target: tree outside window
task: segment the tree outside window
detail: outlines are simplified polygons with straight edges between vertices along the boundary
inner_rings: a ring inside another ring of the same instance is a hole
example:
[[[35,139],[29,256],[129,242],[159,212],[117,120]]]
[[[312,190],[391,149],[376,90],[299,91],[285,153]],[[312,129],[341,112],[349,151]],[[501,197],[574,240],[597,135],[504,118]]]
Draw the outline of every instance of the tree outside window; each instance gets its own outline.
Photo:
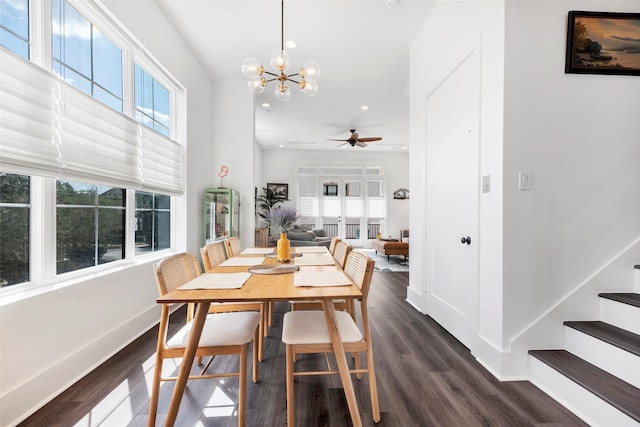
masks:
[[[29,235],[30,219],[30,177],[23,175],[0,173],[0,288],[29,281],[30,257]]]
[[[57,181],[56,235],[57,259],[57,273],[60,274],[123,259],[125,255],[125,189],[115,188],[64,181]]]
[[[136,194],[136,207],[135,214],[136,222],[135,239],[136,255],[140,255],[146,253],[160,250],[170,248],[170,196],[159,194],[137,191]]]

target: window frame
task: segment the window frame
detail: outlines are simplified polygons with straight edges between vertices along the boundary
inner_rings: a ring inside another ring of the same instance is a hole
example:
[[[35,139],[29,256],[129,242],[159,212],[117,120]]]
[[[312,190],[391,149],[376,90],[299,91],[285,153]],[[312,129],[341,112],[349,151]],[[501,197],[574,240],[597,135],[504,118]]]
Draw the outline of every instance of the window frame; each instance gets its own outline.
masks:
[[[56,178],[37,175],[8,167],[2,171],[30,176],[29,281],[0,288],[0,306],[21,299],[77,283],[126,268],[160,259],[177,250],[184,250],[185,238],[178,239],[176,220],[184,218],[186,211],[186,198],[183,193],[164,193],[156,189],[144,190],[156,194],[168,194],[170,202],[169,231],[170,247],[138,255],[135,254],[135,188],[126,187],[125,224],[124,236],[125,242],[125,258],[68,272],[56,274]],[[89,0],[66,0],[71,6],[122,51],[123,96],[121,113],[135,121],[134,65],[138,64],[169,92],[169,139],[180,147],[180,151],[186,154],[186,90],[156,58],[100,3]],[[36,65],[53,74],[51,1],[29,0],[29,54],[27,59],[20,59]],[[73,176],[70,181],[116,187],[112,184]],[[66,90],[81,91],[75,87],[65,83]],[[4,48],[8,54],[19,56]],[[92,102],[103,103],[93,97]]]

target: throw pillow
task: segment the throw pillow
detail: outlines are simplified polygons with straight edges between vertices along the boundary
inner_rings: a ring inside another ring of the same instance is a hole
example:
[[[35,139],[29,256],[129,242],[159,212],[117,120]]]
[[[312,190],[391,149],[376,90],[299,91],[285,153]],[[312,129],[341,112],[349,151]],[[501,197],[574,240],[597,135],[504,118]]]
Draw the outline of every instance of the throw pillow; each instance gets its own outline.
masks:
[[[326,231],[323,229],[319,229],[317,230],[313,230],[314,235],[317,237],[326,237]]]

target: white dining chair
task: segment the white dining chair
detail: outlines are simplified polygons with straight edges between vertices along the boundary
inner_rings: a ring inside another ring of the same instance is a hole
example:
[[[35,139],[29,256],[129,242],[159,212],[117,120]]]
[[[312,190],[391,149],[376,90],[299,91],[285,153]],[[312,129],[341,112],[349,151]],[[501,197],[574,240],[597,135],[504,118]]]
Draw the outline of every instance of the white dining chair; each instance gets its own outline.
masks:
[[[367,300],[375,263],[366,254],[359,252],[350,252],[345,267],[345,272],[360,289],[363,295],[360,301],[361,312],[362,332],[355,321],[348,312],[336,311],[337,326],[346,352],[350,352],[355,355],[355,369],[349,370],[360,378],[363,373],[367,373],[369,377],[370,396],[374,422],[379,422],[380,416],[375,371],[367,306]],[[284,316],[282,330],[282,340],[286,347],[287,418],[288,427],[295,427],[294,376],[339,374],[338,370],[329,366],[324,371],[296,371],[294,367],[296,355],[310,353],[333,353],[333,347],[323,311],[289,311]],[[361,367],[360,352],[366,353],[366,367]]]
[[[257,311],[260,315],[259,331],[258,350],[258,360],[262,362],[264,353],[264,339],[267,335],[266,321],[267,311],[267,302],[253,301],[252,302],[232,303],[212,303],[209,310],[210,313],[217,313],[241,311]],[[205,272],[206,273],[211,273],[215,267],[227,259],[225,245],[224,241],[211,242],[200,248],[200,252]],[[189,307],[190,316],[194,315],[192,303]]]
[[[238,427],[246,426],[246,402],[248,345],[253,341],[253,367],[252,378],[254,383],[258,381],[257,347],[260,316],[258,312],[235,312],[231,313],[208,314],[196,352],[196,357],[212,356],[209,362],[204,366],[199,374],[189,376],[190,379],[223,378],[233,376],[239,377],[238,404]],[[162,304],[153,380],[152,385],[148,425],[155,426],[159,400],[160,382],[165,381],[175,381],[177,377],[162,377],[163,360],[183,357],[192,326],[192,320],[188,320],[186,324],[171,337],[168,336],[170,309],[169,304]],[[191,253],[180,253],[169,257],[154,265],[154,270],[159,294],[162,296],[180,287],[201,274],[199,262],[196,255]],[[233,372],[207,373],[213,358],[220,355],[239,355],[239,371]]]

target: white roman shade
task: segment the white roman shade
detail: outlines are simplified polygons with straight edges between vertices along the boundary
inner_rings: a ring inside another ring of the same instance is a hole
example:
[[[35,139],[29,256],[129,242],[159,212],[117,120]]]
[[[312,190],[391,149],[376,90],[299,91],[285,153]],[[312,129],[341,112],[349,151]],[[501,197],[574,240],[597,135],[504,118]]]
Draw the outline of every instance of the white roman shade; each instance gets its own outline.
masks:
[[[181,145],[149,129],[78,90],[66,84],[55,75],[7,51],[0,49],[0,171],[35,175],[178,195],[183,193],[183,149]]]

